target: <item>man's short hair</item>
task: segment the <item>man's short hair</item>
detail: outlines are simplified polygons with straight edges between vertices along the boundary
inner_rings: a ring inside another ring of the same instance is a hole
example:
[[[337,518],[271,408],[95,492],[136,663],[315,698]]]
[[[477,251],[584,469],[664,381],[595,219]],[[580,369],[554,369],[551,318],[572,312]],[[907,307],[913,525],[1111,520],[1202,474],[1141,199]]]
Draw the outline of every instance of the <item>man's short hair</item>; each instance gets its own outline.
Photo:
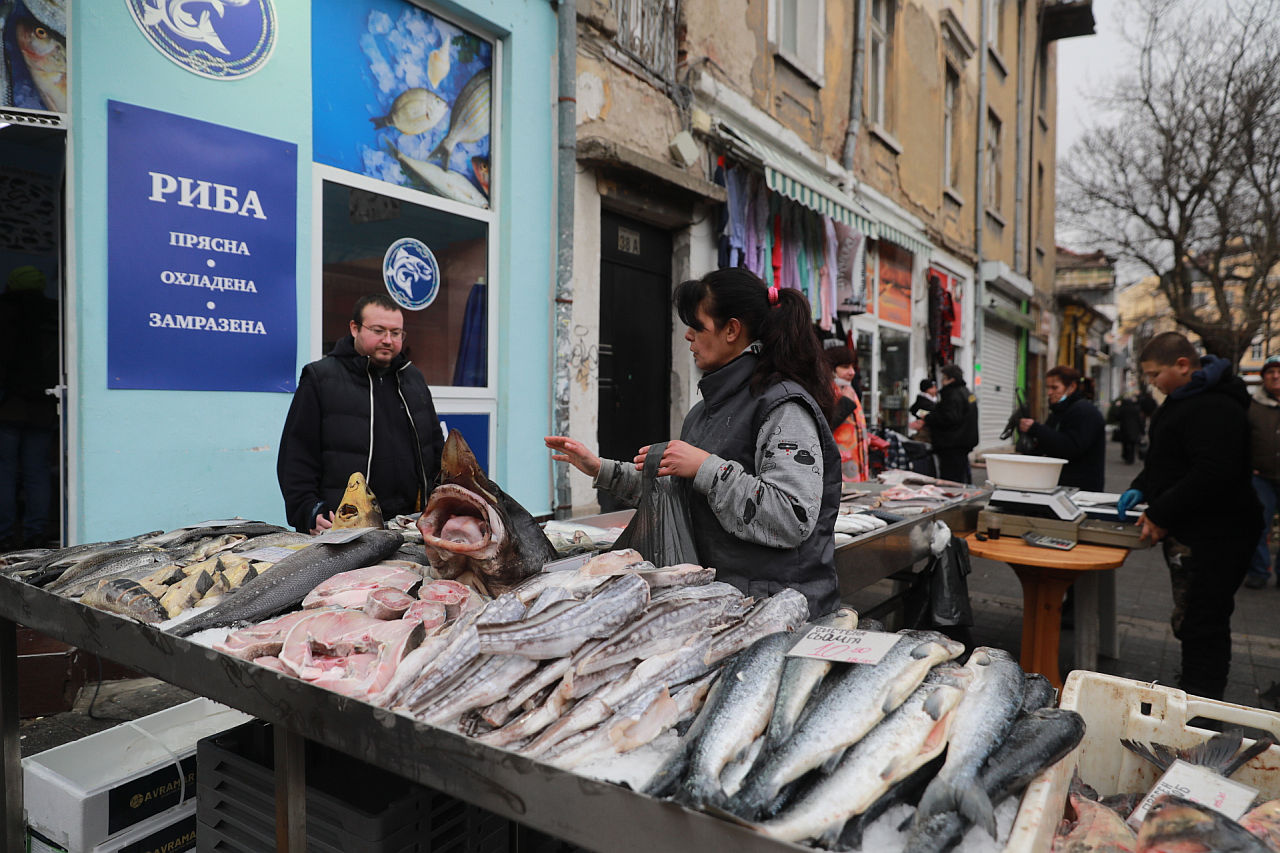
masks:
[[[356,302],[353,309],[352,321],[358,325],[362,324],[364,308],[369,305],[374,305],[385,310],[394,311],[403,313],[402,307],[384,293],[375,293],[360,297]]]
[[[1162,366],[1170,366],[1176,363],[1179,358],[1186,358],[1193,366],[1199,364],[1199,356],[1191,342],[1182,334],[1170,331],[1155,336],[1143,349],[1139,357],[1139,363],[1148,362]]]
[[[1081,373],[1075,368],[1068,365],[1058,365],[1048,371],[1046,377],[1056,377],[1065,386],[1078,385],[1081,380]]]
[[[931,378],[925,378],[920,381],[919,386],[920,392],[924,392],[937,384],[935,380]]]
[[[941,368],[941,372],[944,377],[957,381],[964,382],[964,374],[960,367],[952,363],[946,365]]]

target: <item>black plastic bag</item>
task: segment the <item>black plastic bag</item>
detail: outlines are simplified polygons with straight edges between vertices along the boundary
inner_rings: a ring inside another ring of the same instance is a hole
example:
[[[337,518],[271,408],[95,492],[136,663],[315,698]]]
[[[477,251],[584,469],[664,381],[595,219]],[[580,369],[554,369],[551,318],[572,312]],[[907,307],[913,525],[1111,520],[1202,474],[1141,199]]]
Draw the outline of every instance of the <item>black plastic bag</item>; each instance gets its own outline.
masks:
[[[963,539],[952,536],[940,556],[931,557],[925,570],[919,574],[904,595],[903,604],[905,625],[916,628],[937,628],[950,635],[949,629],[970,627],[974,624],[966,577],[971,571],[968,548]]]
[[[615,542],[614,551],[631,547],[656,566],[666,566],[684,563],[698,563],[691,527],[687,498],[687,480],[669,476],[659,477],[657,471],[667,442],[651,445],[646,456],[641,494],[634,517]]]

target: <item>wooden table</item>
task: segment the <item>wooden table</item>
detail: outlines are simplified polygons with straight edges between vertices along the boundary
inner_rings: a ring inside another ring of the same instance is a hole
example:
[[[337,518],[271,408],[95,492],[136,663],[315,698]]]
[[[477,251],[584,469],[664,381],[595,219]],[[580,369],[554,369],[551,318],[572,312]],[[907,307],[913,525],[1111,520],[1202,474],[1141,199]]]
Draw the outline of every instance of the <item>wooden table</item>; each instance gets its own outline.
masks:
[[[1023,590],[1023,626],[1020,662],[1025,671],[1042,673],[1060,690],[1062,686],[1058,663],[1063,595],[1078,580],[1088,578],[1096,581],[1097,573],[1117,568],[1123,564],[1129,552],[1126,548],[1079,544],[1067,551],[1029,546],[1019,537],[1003,537],[980,542],[973,533],[964,538],[973,556],[1007,562],[1018,576]],[[1083,669],[1095,669],[1098,644],[1098,586],[1096,582],[1082,585],[1077,591],[1075,608],[1076,666]]]

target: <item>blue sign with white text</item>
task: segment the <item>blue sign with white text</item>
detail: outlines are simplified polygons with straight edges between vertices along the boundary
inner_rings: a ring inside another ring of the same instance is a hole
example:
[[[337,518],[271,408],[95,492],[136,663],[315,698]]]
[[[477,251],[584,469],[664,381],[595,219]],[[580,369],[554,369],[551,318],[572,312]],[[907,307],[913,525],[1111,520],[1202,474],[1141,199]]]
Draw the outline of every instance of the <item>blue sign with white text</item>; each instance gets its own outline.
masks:
[[[296,384],[296,145],[218,125],[114,101],[108,101],[108,388],[292,392]]]

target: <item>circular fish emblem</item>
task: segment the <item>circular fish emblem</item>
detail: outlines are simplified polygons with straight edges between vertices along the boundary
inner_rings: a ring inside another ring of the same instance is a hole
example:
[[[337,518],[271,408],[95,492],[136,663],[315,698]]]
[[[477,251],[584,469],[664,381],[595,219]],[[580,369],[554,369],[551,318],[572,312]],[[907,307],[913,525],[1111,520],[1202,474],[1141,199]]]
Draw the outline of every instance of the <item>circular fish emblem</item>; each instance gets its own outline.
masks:
[[[432,251],[422,242],[414,238],[407,237],[398,239],[388,249],[384,256],[383,267],[384,282],[391,297],[402,307],[409,310],[420,310],[430,305],[438,295],[440,283],[440,275],[438,263]]]
[[[276,42],[278,26],[273,0],[126,0],[134,21],[149,41],[165,56],[188,71],[211,79],[230,80],[246,77],[260,70],[270,58]]]

